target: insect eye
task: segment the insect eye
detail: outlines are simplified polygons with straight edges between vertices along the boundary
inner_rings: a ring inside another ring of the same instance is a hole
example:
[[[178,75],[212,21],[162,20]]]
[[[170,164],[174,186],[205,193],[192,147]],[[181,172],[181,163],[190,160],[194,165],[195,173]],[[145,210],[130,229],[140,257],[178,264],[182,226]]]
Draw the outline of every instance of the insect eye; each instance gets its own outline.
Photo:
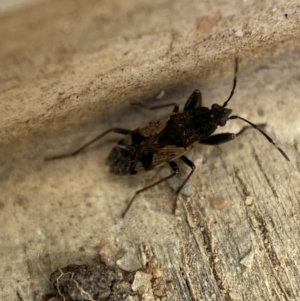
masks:
[[[213,110],[217,110],[221,107],[217,104],[213,104],[212,107]]]
[[[227,121],[226,119],[221,119],[219,122],[220,127],[221,126],[225,126]]]

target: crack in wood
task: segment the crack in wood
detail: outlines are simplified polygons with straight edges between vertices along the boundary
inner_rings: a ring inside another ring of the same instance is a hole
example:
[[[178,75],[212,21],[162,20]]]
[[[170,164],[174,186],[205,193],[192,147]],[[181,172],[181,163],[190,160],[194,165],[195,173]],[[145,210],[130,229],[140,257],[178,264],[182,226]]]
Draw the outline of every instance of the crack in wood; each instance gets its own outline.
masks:
[[[278,195],[276,190],[272,184],[271,180],[269,178],[265,172],[262,165],[260,159],[259,161],[259,157],[255,151],[254,147],[252,150],[253,157],[257,163],[257,164],[259,168],[259,169],[263,175],[274,196],[278,199]]]
[[[218,273],[215,267],[215,263],[214,260],[215,258],[212,243],[211,235],[212,235],[208,229],[208,224],[204,222],[202,222],[201,227],[201,231],[197,231],[199,230],[199,226],[197,227],[191,227],[190,223],[187,223],[193,236],[194,240],[198,247],[200,249],[199,242],[197,238],[198,237],[202,237],[203,247],[205,251],[209,264],[212,274],[215,280],[215,284],[217,285],[219,292],[220,292],[226,289],[225,288],[221,277]],[[191,212],[193,213],[192,207],[187,205],[185,208],[187,219]],[[200,218],[202,215],[202,221],[204,221],[205,220],[201,213],[199,209],[197,207],[197,214]],[[197,235],[196,231],[200,233],[201,233],[201,235]]]
[[[187,274],[183,268],[180,268],[180,270],[182,278],[183,279],[188,292],[189,292],[189,293],[191,300],[196,301],[194,295],[191,285],[189,280],[190,278]]]
[[[24,300],[19,291],[17,289],[16,291],[16,296],[18,300],[19,301],[24,301]]]
[[[242,188],[242,191],[245,197],[250,196],[252,195],[248,188],[246,183],[244,181],[241,175],[241,173],[239,169],[234,169],[234,172],[235,176],[239,183]]]
[[[192,300],[190,293],[190,291],[185,289],[186,288],[184,287],[189,288],[189,286],[186,286],[186,279],[184,279],[185,275],[182,268],[180,268],[180,273],[176,272],[178,271],[173,271],[173,278],[175,283],[176,289],[179,289],[179,293],[178,291],[179,296],[185,297],[183,299],[187,301]]]
[[[299,145],[297,141],[298,140],[294,140],[293,142],[293,146],[296,151],[298,155],[300,154]],[[300,171],[300,160],[296,158],[296,166],[299,173]]]
[[[286,300],[290,300],[287,292],[283,284],[280,279],[279,269],[282,269],[281,265],[273,245],[270,235],[269,231],[266,226],[267,224],[265,220],[262,216],[258,211],[259,210],[255,210],[254,215],[259,225],[258,230],[259,231],[255,231],[262,239],[262,244],[265,250],[265,254],[268,256],[269,260],[270,263],[273,268],[272,271],[277,283],[279,288],[286,298]]]

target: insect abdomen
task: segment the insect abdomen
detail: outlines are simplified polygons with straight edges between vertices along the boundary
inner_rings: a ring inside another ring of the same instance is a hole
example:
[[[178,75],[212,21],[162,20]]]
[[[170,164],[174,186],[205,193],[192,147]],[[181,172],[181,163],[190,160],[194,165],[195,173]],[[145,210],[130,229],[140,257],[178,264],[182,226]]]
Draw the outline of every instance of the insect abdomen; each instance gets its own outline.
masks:
[[[128,146],[122,144],[122,139],[111,151],[108,157],[106,162],[110,169],[110,172],[120,175],[135,174],[136,174],[136,170],[135,169],[137,162],[137,153],[138,149],[136,147]]]

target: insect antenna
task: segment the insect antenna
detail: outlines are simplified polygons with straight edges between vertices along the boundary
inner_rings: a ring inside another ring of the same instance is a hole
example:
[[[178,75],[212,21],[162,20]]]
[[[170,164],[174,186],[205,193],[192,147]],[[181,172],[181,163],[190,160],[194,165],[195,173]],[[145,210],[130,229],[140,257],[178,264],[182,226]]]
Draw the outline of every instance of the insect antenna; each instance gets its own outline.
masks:
[[[223,107],[226,107],[228,103],[234,94],[234,92],[236,87],[238,71],[238,66],[239,58],[237,57],[235,57],[235,66],[234,73],[233,86],[230,94],[227,100],[224,102]]]
[[[257,130],[263,135],[264,135],[267,140],[275,146],[282,155],[287,161],[291,161],[290,160],[284,151],[279,147],[276,144],[270,136],[268,135],[262,130],[254,124],[248,120],[236,115],[233,115],[228,118],[229,119],[238,119],[242,120],[250,125]]]

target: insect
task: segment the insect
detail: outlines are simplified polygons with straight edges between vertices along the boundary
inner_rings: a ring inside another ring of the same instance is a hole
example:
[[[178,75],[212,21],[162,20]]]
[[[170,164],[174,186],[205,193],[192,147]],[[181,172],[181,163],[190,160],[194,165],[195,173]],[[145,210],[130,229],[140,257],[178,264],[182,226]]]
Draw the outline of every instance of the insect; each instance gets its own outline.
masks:
[[[106,131],[81,147],[72,153],[56,156],[48,159],[56,159],[74,156],[80,153],[89,146],[109,133],[112,132],[124,135],[124,136],[111,151],[106,162],[112,173],[122,175],[135,174],[143,170],[147,171],[168,164],[172,170],[171,174],[148,186],[136,191],[134,195],[128,204],[122,216],[123,218],[131,206],[137,195],[177,175],[179,171],[178,165],[174,161],[180,158],[191,170],[176,191],[175,196],[175,210],[178,195],[195,170],[195,165],[184,155],[198,143],[208,145],[217,145],[228,142],[234,139],[244,132],[246,128],[252,127],[259,131],[267,140],[275,146],[285,159],[289,161],[288,157],[284,151],[276,145],[272,138],[256,125],[248,120],[236,115],[229,115],[233,112],[227,106],[233,95],[236,87],[238,70],[238,59],[236,56],[235,63],[233,85],[229,96],[223,105],[213,104],[210,108],[202,106],[202,98],[200,90],[195,89],[186,102],[183,111],[179,111],[179,105],[175,103],[164,104],[148,108],[154,110],[167,107],[173,107],[173,113],[154,120],[139,127],[133,131],[121,128],[113,128]],[[239,119],[249,124],[237,133],[223,133],[212,135],[219,126],[224,127],[228,121],[232,119]]]

